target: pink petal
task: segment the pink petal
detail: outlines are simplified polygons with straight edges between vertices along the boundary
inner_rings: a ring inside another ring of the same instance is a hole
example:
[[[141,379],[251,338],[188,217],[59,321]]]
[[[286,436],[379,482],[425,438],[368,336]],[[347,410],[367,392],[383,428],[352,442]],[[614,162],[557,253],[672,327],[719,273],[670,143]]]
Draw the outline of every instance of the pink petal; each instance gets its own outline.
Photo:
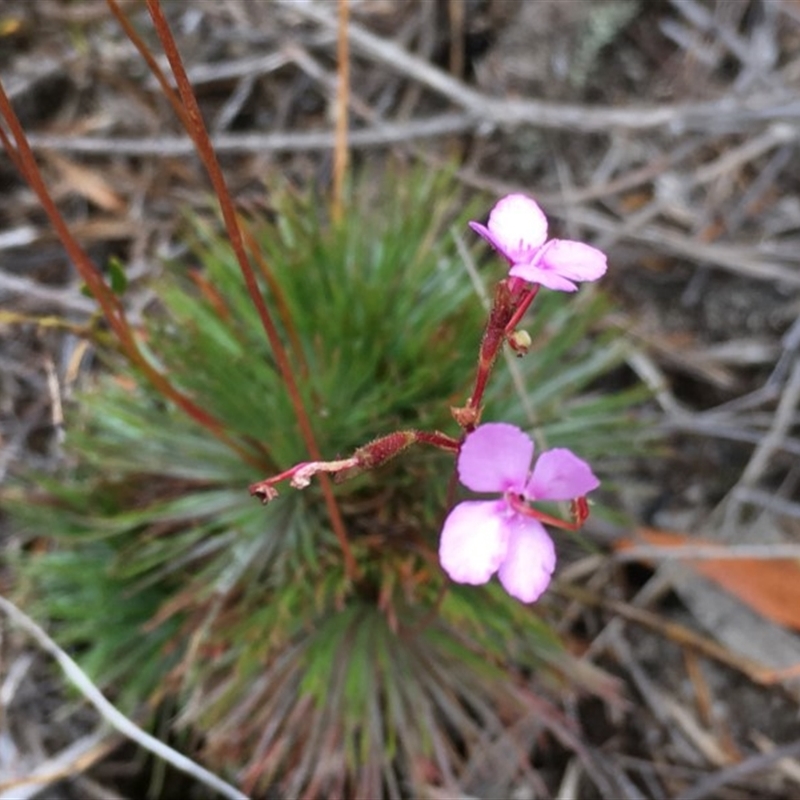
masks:
[[[592,472],[588,464],[566,448],[555,448],[541,454],[537,460],[530,479],[525,490],[526,497],[531,500],[571,500],[585,495],[599,486],[599,481]]]
[[[510,254],[506,252],[502,241],[496,238],[486,226],[476,221],[470,221],[468,224],[471,229],[477,233],[483,238],[488,241],[490,245],[511,263],[514,263],[513,259]]]
[[[487,228],[479,223],[469,223],[477,233],[485,238],[513,264],[523,261],[530,261],[541,246],[545,243],[547,235],[547,219],[537,203],[527,196],[520,194],[511,194],[501,199],[490,212]]]
[[[509,532],[506,504],[502,501],[465,501],[454,507],[445,521],[440,540],[439,553],[440,563],[451,579],[459,583],[474,584],[484,584],[489,580],[505,557]]]
[[[538,266],[546,270],[554,272],[562,277],[576,281],[593,281],[604,275],[607,269],[607,258],[601,251],[584,243],[575,241],[554,239],[550,241],[542,251],[538,260]]]
[[[499,568],[498,575],[500,582],[509,594],[525,603],[533,602],[541,596],[548,586],[555,567],[556,559],[555,549],[552,540],[539,522],[526,518],[517,518],[510,531],[506,556]]]
[[[540,284],[552,290],[574,292],[578,287],[573,282],[552,271],[536,266],[532,263],[522,263],[513,265],[509,272],[510,276],[520,278],[530,283]]]
[[[461,447],[457,464],[459,478],[462,484],[475,492],[504,492],[511,489],[521,492],[527,479],[534,450],[534,443],[525,433],[515,426],[504,423],[488,423],[480,426],[468,435]]]

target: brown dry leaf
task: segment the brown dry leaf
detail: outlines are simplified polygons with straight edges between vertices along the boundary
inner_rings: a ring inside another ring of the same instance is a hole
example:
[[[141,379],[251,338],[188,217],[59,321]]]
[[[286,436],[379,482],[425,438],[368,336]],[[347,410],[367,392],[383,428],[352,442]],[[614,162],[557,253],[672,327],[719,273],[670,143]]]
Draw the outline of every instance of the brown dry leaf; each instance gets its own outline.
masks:
[[[621,198],[620,205],[620,211],[626,214],[632,214],[640,210],[652,201],[653,197],[652,192],[646,191],[637,191],[628,193]]]
[[[84,197],[105,211],[119,213],[124,210],[125,204],[120,195],[115,192],[107,181],[94,169],[77,163],[61,155],[50,152],[47,155],[49,161],[59,170],[62,178],[72,191]]]
[[[737,559],[725,558],[719,560],[687,558],[681,561],[698,574],[712,581],[770,621],[800,631],[800,561],[786,559],[769,560],[746,558]],[[717,547],[724,552],[724,545],[674,532],[652,529],[637,529],[637,539],[625,539],[615,543],[618,550],[628,549],[642,543],[660,547],[679,547],[692,546]]]
[[[85,242],[130,239],[141,233],[143,227],[132,219],[101,217],[74,224],[71,230],[78,240]]]

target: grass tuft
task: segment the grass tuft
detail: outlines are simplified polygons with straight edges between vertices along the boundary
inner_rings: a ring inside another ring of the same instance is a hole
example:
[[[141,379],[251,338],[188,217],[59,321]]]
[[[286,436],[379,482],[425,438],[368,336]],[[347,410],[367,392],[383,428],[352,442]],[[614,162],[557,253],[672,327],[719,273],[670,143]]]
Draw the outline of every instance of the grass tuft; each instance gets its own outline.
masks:
[[[549,723],[543,704],[531,692],[530,672],[564,662],[556,638],[541,617],[492,585],[480,588],[447,586],[435,556],[453,458],[435,451],[414,448],[388,465],[335,487],[360,572],[357,582],[349,581],[316,484],[301,492],[288,489],[265,509],[247,496],[247,484],[306,458],[293,409],[234,260],[214,221],[193,216],[187,223],[192,262],[168,265],[155,285],[160,301],[141,333],[149,353],[178,388],[223,422],[229,435],[253,453],[263,472],[186,418],[108,352],[109,370],[91,379],[67,418],[69,465],[58,478],[38,478],[14,511],[31,536],[20,589],[40,619],[48,619],[61,643],[79,648],[82,665],[130,711],[154,710],[167,699],[181,709],[174,725],[203,732],[204,756],[253,794],[277,787],[285,796],[415,796],[431,783],[455,790],[472,759],[505,739],[523,752]],[[373,438],[399,428],[439,429],[458,435],[448,409],[468,397],[485,317],[448,230],[482,214],[462,206],[455,185],[442,175],[396,172],[380,183],[363,179],[351,193],[344,221],[333,225],[316,198],[284,192],[270,218],[246,223],[260,247],[259,272],[270,309],[279,325],[322,451],[329,458],[346,455]],[[590,460],[599,475],[630,434],[638,389],[609,395],[596,388],[621,365],[625,349],[609,335],[594,333],[607,305],[599,291],[583,291],[575,298],[543,292],[529,319],[535,348],[518,366],[537,419],[527,417],[511,375],[501,361],[490,384],[484,418],[514,422]],[[502,278],[493,259],[485,270],[487,284]]]

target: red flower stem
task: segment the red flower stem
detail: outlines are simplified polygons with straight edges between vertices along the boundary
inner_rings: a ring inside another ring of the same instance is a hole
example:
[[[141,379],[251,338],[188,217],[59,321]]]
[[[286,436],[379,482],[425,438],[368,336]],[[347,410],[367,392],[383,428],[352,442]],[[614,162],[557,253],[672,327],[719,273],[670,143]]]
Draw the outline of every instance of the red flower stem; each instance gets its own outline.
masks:
[[[240,218],[240,226],[248,248],[257,267],[267,285],[270,295],[274,298],[277,308],[277,314],[284,327],[295,358],[299,365],[300,379],[307,378],[309,374],[308,362],[294,323],[286,297],[270,266],[261,252],[255,237],[244,219]]]
[[[185,114],[181,119],[194,143],[211,181],[220,206],[229,240],[238,262],[249,294],[256,308],[288,392],[307,451],[314,462],[322,460],[315,436],[287,355],[277,330],[258,287],[256,277],[247,257],[235,209],[222,172],[202,118],[201,112],[183,64],[175,41],[158,0],[146,0],[146,4],[176,81]],[[350,547],[344,521],[334,495],[332,484],[327,475],[321,474],[320,479],[324,499],[333,529],[343,553],[346,575],[352,580],[357,576],[358,568]]]
[[[589,516],[588,502],[585,497],[576,498],[571,504],[571,512],[575,521],[569,522],[545,513],[529,505],[518,494],[510,493],[506,496],[509,504],[515,512],[527,517],[532,518],[558,528],[571,531],[578,531]]]
[[[160,394],[170,400],[196,422],[233,450],[246,462],[258,469],[263,469],[263,462],[227,433],[223,423],[198,405],[174,386],[165,375],[158,371],[141,352],[120,300],[107,285],[100,271],[74,237],[49,192],[34,157],[26,136],[1,83],[0,84],[0,114],[7,124],[16,144],[16,148],[4,133],[0,139],[11,160],[36,194],[55,231],[76,269],[100,307],[107,322],[117,338],[123,351],[129,360],[147,379]]]
[[[185,111],[178,96],[170,84],[165,74],[161,69],[152,53],[118,5],[117,0],[106,0],[107,5],[125,33],[127,37],[137,50],[145,62],[158,83],[163,94],[184,126],[188,127],[185,117]]]
[[[473,413],[457,414],[461,409],[453,411],[466,434],[474,430],[479,419],[482,400],[495,361],[503,343],[527,311],[538,292],[539,284],[530,286],[520,279],[511,277],[499,282],[496,288],[493,303],[481,343],[474,388],[465,410]]]
[[[462,426],[467,433],[472,431],[476,427],[483,396],[496,358],[509,331],[522,315],[517,316],[518,306],[523,305],[522,313],[527,309],[538,291],[538,286],[527,289],[527,284],[515,278],[507,278],[497,284],[493,302],[480,347],[479,356],[474,388],[465,408],[476,411],[474,419],[467,418]]]
[[[266,503],[278,496],[278,491],[274,489],[274,485],[288,479],[295,488],[301,489],[307,486],[314,475],[332,473],[344,478],[350,477],[366,470],[373,469],[387,462],[412,445],[417,444],[427,444],[456,454],[460,447],[460,442],[452,437],[437,431],[433,432],[407,430],[394,432],[376,439],[357,449],[351,457],[332,461],[321,461],[301,462],[285,471],[253,484],[249,488],[250,494],[258,497]]]
[[[505,328],[504,332],[506,336],[512,333],[528,309],[538,293],[540,286],[539,284],[535,284],[528,290],[523,295],[512,316]]]
[[[449,452],[458,453],[460,446],[459,440],[439,432],[433,432],[415,431],[416,437],[416,442],[430,445]]]

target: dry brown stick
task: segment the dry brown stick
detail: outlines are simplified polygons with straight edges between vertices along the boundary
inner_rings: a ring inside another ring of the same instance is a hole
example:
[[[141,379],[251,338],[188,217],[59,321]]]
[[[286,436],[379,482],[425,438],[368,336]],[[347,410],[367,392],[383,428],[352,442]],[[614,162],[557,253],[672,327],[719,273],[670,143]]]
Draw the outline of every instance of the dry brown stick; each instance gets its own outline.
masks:
[[[231,800],[247,800],[246,796],[235,787],[229,784],[200,765],[144,731],[109,702],[98,688],[72,658],[59,647],[37,623],[4,597],[0,595],[0,611],[14,624],[23,629],[42,651],[54,658],[66,677],[83,698],[95,708],[107,724],[152,754],[170,764],[176,769],[189,775]]]
[[[614,560],[620,562],[648,560],[711,560],[715,561],[730,560],[761,560],[800,559],[800,544],[776,544],[737,544],[729,545],[699,544],[668,547],[636,544],[614,554]]]
[[[754,247],[743,247],[736,244],[708,244],[656,224],[652,224],[635,231],[621,231],[620,238],[657,245],[678,255],[719,267],[733,273],[764,281],[778,281],[793,287],[800,286],[800,270],[785,263],[765,256]],[[623,225],[602,213],[590,209],[576,208],[573,213],[576,222],[592,230],[617,232]]]

